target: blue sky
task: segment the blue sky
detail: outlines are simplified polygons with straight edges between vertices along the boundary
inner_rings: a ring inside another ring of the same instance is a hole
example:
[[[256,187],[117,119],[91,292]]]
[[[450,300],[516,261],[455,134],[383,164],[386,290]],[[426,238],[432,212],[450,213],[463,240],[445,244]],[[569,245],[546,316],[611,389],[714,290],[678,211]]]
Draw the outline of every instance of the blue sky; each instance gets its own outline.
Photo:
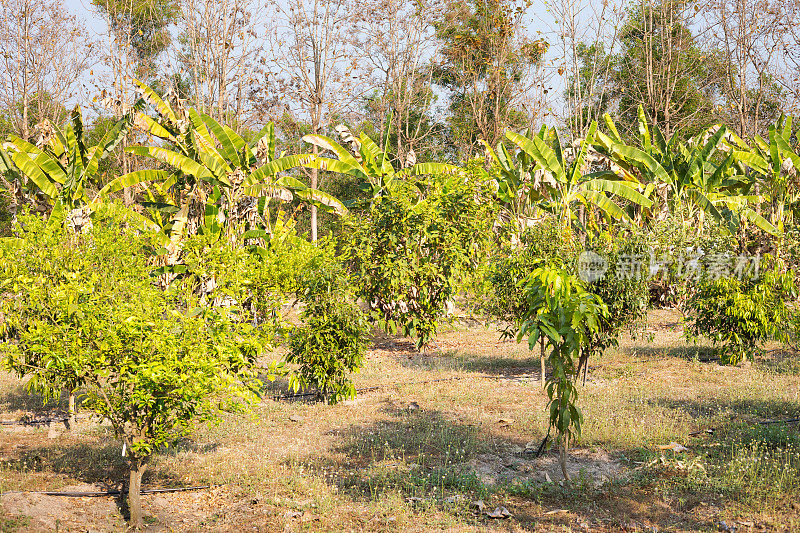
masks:
[[[88,29],[97,35],[102,34],[105,30],[105,24],[99,19],[92,14],[90,0],[65,0],[65,4],[69,11],[85,22]]]

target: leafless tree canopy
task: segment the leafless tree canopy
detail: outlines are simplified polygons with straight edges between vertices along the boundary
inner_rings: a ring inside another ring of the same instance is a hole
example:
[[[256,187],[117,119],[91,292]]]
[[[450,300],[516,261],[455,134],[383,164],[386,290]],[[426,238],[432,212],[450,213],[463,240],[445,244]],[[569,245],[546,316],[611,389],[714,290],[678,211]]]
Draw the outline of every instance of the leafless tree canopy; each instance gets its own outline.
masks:
[[[332,133],[337,124],[345,122],[354,130],[386,131],[391,121],[392,156],[399,162],[442,148],[443,139],[459,147],[451,153],[469,154],[477,149],[476,138],[499,141],[506,127],[535,127],[553,121],[577,139],[606,112],[627,117],[640,103],[665,132],[679,131],[711,120],[727,124],[745,138],[762,132],[780,113],[797,111],[800,93],[800,0],[615,0],[559,0],[547,2],[506,0],[269,0],[266,4],[255,0],[92,0],[91,11],[105,23],[105,46],[92,43],[83,25],[57,0],[0,0],[0,45],[2,49],[0,99],[5,127],[28,138],[31,126],[44,118],[61,120],[65,107],[88,102],[95,95],[77,93],[81,83],[93,82],[119,117],[134,101],[130,77],[144,77],[162,90],[172,89],[203,111],[241,131],[257,130],[269,120],[281,119],[298,132]],[[500,18],[473,18],[467,27],[458,28],[477,8]],[[535,52],[542,54],[522,69],[519,57]],[[96,58],[101,64],[92,78],[86,75]],[[461,42],[447,40],[463,31]]]
[[[263,56],[263,43],[259,34],[259,24],[265,20],[265,13],[258,7],[258,3],[251,0],[182,0],[180,18],[183,29],[177,54],[176,66],[187,76],[192,97],[199,109],[215,118],[237,125],[250,125],[251,95],[258,93],[257,86],[267,83],[260,61]]]
[[[58,0],[0,0],[0,99],[0,105],[9,116],[12,128],[27,140],[30,135],[30,125],[48,119],[58,121],[64,118],[64,107],[74,103],[78,93],[81,76],[91,66],[95,49],[86,32]]]

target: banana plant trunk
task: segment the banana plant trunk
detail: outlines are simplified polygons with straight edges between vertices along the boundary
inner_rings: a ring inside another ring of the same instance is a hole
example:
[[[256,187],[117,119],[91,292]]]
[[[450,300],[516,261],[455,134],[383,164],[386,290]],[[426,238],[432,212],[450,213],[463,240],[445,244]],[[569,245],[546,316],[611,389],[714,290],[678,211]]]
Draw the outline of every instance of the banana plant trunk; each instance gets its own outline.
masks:
[[[777,243],[777,257],[780,257],[783,251],[784,245],[784,227],[785,207],[785,203],[782,199],[777,202],[775,215],[775,219],[773,222],[779,233]]]

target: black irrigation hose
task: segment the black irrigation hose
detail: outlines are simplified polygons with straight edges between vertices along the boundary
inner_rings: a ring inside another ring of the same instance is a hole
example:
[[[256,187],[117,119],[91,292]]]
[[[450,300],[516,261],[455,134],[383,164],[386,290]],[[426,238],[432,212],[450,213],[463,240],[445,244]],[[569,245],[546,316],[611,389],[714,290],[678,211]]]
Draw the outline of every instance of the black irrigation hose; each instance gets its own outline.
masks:
[[[0,496],[8,494],[38,494],[50,496],[73,497],[100,497],[120,495],[124,493],[120,490],[111,490],[107,491],[83,492],[36,491],[6,491],[0,492]],[[139,493],[143,495],[150,494],[174,493],[206,489],[210,488],[210,484],[205,486],[200,486],[173,488],[147,489],[141,489]]]
[[[69,420],[68,416],[61,418],[45,418],[41,419],[21,420],[4,420],[0,421],[0,425],[36,425],[43,424],[56,421],[57,422],[63,422]]]

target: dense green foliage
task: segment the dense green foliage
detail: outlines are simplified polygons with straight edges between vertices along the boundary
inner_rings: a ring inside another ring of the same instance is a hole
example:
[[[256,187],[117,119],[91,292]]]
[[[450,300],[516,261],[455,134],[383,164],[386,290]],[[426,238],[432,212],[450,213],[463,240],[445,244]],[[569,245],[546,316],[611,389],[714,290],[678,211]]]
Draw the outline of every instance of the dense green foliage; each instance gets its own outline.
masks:
[[[142,472],[150,455],[183,434],[194,421],[214,418],[221,407],[235,407],[252,400],[257,384],[255,362],[266,346],[261,330],[231,314],[202,305],[192,293],[175,288],[164,292],[152,283],[147,262],[148,236],[125,229],[118,219],[103,219],[99,212],[91,230],[76,234],[60,225],[50,224],[35,217],[24,217],[16,238],[4,241],[1,251],[3,270],[0,282],[6,295],[2,311],[9,340],[2,345],[6,364],[21,374],[30,376],[29,386],[52,396],[61,388],[81,389],[84,407],[110,422],[118,438],[123,441],[131,472],[128,497],[133,525],[140,525],[141,511],[138,498]]]
[[[366,315],[356,303],[348,288],[343,271],[335,264],[329,264],[306,272],[299,293],[300,300],[305,304],[300,314],[303,324],[292,331],[289,342],[289,352],[286,362],[298,364],[299,368],[290,378],[290,387],[296,391],[314,388],[327,403],[336,403],[342,400],[355,397],[355,387],[349,379],[349,372],[358,371],[362,364],[368,344],[370,329]]]
[[[138,476],[147,457],[197,421],[215,416],[218,406],[252,399],[259,364],[267,364],[267,376],[291,371],[288,385],[294,390],[313,390],[331,404],[356,394],[350,374],[363,366],[370,324],[376,322],[392,333],[413,337],[419,350],[431,346],[441,322],[459,298],[502,321],[505,335],[528,339],[530,348],[547,349],[550,426],[561,436],[562,452],[581,434],[577,379],[591,357],[617,345],[620,332],[642,321],[649,301],[688,308],[691,333],[711,337],[725,362],[737,362],[770,339],[786,340],[785,326],[794,320],[794,271],[766,269],[758,280],[713,275],[719,262],[769,250],[797,265],[795,218],[798,148],[792,121],[782,117],[770,130],[769,139],[741,140],[724,127],[713,127],[685,141],[677,133],[668,139],[639,107],[636,140],[629,145],[608,115],[602,128],[593,122],[582,140],[563,145],[556,127],[532,132],[505,132],[506,142],[484,143],[486,157],[466,160],[463,167],[446,163],[393,161],[386,133],[381,146],[366,134],[349,136],[345,146],[321,134],[303,136],[316,152],[288,156],[280,151],[274,125],[247,136],[136,81],[142,99],[128,116],[112,125],[96,146],[87,149],[79,110],[40,147],[13,137],[0,151],[0,168],[11,214],[33,205],[46,215],[9,216],[8,233],[0,248],[5,361],[34,388],[51,396],[77,389],[89,409],[111,420]],[[155,164],[109,180],[94,199],[86,191],[132,126],[138,129],[140,143],[126,150]],[[313,204],[337,219],[329,236],[312,243],[298,232],[298,212]],[[304,171],[348,180],[341,199],[304,185]],[[139,205],[126,209],[112,199],[123,188],[137,189]],[[262,359],[282,342],[289,350],[284,360],[267,363]],[[294,296],[301,302],[298,325],[290,315]],[[602,267],[598,276],[583,276],[585,263]],[[478,38],[466,25],[459,34]]]
[[[569,441],[579,436],[583,419],[583,415],[577,405],[578,390],[576,384],[577,378],[591,351],[594,336],[600,331],[601,320],[608,315],[607,306],[599,297],[587,291],[582,281],[562,268],[545,265],[532,272],[525,285],[525,308],[521,317],[522,321],[518,335],[519,340],[527,336],[530,350],[534,350],[541,337],[550,350],[548,362],[552,370],[547,382],[546,390],[549,397],[550,427],[555,428],[562,440],[561,451],[561,466],[565,477],[569,478],[566,468],[565,456]]]
[[[423,348],[431,341],[437,329],[438,321],[445,315],[445,306],[454,296],[458,281],[472,268],[479,255],[488,230],[486,206],[480,198],[479,186],[470,180],[445,176],[439,179],[419,183],[424,192],[422,197],[398,194],[378,196],[363,215],[347,220],[343,237],[346,258],[354,273],[359,296],[365,300],[372,310],[373,317],[392,331],[414,337],[418,348]]]
[[[768,340],[786,340],[789,334],[791,311],[787,304],[797,297],[794,273],[783,271],[776,265],[770,265],[759,272],[748,271],[743,275],[704,279],[699,285],[695,293],[689,298],[687,306],[689,310],[687,334],[695,336],[701,335],[712,339],[715,345],[720,345],[717,351],[723,363],[735,364],[746,359],[753,359],[758,352],[762,350],[761,345]]]
[[[504,337],[514,338],[517,334],[520,321],[526,312],[525,283],[529,275],[537,268],[546,263],[554,263],[575,267],[580,248],[579,243],[570,239],[564,241],[562,232],[556,217],[547,217],[524,232],[516,245],[509,244],[500,248],[493,260],[489,274],[490,290],[487,298],[482,307],[486,313],[502,322],[502,333]]]

